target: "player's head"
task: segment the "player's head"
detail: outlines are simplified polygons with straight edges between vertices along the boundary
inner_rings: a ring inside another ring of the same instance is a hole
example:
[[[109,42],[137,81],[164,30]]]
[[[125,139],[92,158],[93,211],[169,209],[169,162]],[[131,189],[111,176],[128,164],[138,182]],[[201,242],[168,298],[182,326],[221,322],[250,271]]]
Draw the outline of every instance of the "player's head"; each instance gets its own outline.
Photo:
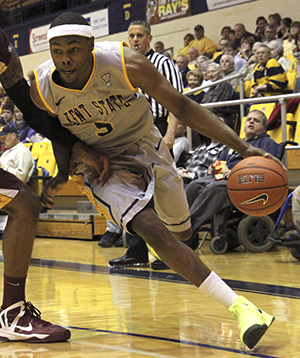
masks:
[[[267,118],[263,111],[257,110],[253,110],[248,113],[245,124],[244,129],[246,137],[247,140],[253,138],[266,132],[267,126]]]
[[[67,12],[58,16],[51,24],[47,34],[50,45],[50,49],[51,55],[63,85],[69,88],[76,89],[82,89],[91,74],[93,63],[93,57],[92,52],[94,48],[94,38],[92,35],[91,27],[86,19],[79,14],[71,12]]]
[[[144,55],[146,55],[150,50],[151,49],[150,44],[152,40],[151,29],[150,25],[145,21],[141,20],[139,20],[131,22],[128,28],[128,41],[131,48]]]

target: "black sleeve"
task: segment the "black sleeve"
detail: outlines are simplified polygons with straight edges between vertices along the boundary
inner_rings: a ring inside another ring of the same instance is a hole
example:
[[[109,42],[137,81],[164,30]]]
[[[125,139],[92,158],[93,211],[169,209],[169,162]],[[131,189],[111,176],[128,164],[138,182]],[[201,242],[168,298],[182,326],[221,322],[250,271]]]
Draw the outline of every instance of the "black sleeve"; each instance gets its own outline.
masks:
[[[30,88],[28,84],[24,78],[18,82],[10,88],[6,89],[6,93],[20,110],[23,114],[23,117],[26,122],[32,128],[37,132],[40,133],[50,140],[60,145],[68,150],[72,150],[75,143],[80,140],[76,137],[69,131],[61,125],[59,119],[55,117],[52,117],[42,110],[37,107],[33,102],[30,97]]]

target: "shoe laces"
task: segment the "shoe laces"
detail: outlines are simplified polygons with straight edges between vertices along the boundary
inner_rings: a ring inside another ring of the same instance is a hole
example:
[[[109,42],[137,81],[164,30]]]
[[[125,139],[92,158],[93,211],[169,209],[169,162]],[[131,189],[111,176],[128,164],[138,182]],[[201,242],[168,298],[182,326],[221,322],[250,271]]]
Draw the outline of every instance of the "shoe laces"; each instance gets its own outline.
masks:
[[[23,319],[26,321],[34,321],[40,325],[44,326],[48,326],[52,324],[51,323],[42,319],[41,318],[41,314],[40,310],[35,307],[30,301],[24,303],[24,314],[22,318]]]

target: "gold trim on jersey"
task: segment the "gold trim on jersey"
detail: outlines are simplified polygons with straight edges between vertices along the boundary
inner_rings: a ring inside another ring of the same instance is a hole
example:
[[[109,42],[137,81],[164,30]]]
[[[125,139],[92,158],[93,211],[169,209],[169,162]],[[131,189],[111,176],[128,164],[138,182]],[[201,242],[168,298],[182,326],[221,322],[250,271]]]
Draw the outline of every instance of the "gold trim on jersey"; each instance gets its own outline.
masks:
[[[34,73],[36,81],[36,87],[40,98],[47,110],[54,114],[56,113],[54,111],[46,101],[43,95],[42,94],[39,83],[39,77],[35,68]],[[55,70],[55,66],[52,72]],[[52,73],[51,75],[52,77]]]
[[[138,91],[138,88],[133,87],[133,86],[130,81],[128,77],[126,66],[124,52],[124,46],[127,47],[129,47],[126,42],[124,42],[124,41],[120,43],[121,59],[122,64],[122,68],[125,80],[131,90],[136,91]]]

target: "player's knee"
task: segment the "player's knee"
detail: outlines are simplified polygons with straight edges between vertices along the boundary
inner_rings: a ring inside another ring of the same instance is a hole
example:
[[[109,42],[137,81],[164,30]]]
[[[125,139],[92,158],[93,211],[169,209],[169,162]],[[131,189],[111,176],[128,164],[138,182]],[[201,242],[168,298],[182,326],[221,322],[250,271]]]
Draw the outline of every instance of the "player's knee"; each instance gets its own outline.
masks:
[[[189,228],[189,229],[182,232],[172,232],[172,235],[178,239],[182,241],[186,241],[186,240],[190,239],[193,233],[192,228]]]

